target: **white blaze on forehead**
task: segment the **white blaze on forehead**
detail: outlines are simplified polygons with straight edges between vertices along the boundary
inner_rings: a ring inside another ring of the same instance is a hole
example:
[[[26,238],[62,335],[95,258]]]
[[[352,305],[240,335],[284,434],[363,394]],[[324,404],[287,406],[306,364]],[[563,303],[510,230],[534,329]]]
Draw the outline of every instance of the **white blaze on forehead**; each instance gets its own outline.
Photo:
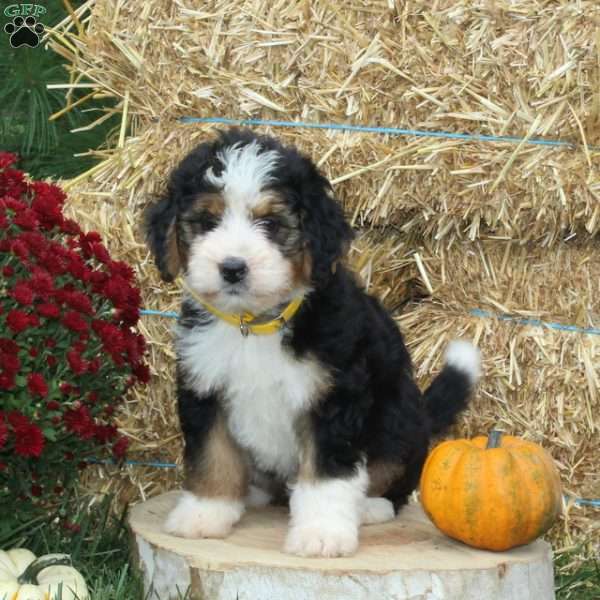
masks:
[[[245,145],[238,143],[227,148],[217,153],[217,157],[223,166],[221,173],[217,176],[211,167],[206,172],[205,177],[206,181],[222,190],[228,205],[233,208],[251,207],[259,201],[261,191],[273,181],[272,171],[279,159],[279,153],[275,151],[264,151],[258,142],[254,141]]]

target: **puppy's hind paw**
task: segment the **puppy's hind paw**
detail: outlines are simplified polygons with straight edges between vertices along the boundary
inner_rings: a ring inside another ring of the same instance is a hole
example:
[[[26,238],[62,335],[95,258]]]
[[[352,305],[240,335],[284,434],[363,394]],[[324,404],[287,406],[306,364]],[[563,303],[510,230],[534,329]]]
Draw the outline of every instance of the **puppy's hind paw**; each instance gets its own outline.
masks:
[[[393,520],[395,517],[395,512],[392,502],[385,498],[377,497],[367,497],[365,500],[364,507],[361,516],[361,524],[374,524],[381,523]]]

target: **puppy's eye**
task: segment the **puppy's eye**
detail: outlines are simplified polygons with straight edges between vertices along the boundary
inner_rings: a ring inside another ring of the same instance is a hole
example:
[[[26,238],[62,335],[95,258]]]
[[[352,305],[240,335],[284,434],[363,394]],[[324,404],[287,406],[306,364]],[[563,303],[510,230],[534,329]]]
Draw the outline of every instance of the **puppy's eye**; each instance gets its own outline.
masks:
[[[188,218],[187,221],[196,229],[203,233],[208,232],[216,228],[218,224],[218,219],[214,215],[207,211],[203,211]]]
[[[256,221],[256,225],[260,227],[270,234],[275,234],[281,227],[281,222],[277,219],[273,217],[266,217]]]

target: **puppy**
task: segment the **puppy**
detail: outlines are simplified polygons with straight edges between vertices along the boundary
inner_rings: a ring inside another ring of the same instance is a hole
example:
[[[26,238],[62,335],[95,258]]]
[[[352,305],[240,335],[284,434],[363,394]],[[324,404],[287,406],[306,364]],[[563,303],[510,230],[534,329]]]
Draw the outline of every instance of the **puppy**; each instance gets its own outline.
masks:
[[[333,557],[352,554],[357,549],[360,524],[390,521],[418,483],[430,439],[453,423],[479,376],[479,352],[465,341],[450,343],[443,369],[423,396],[414,383],[410,358],[397,326],[376,299],[366,294],[342,262],[353,235],[328,182],[309,158],[269,137],[234,128],[195,148],[172,173],[165,195],[147,211],[148,242],[163,280],[172,281],[181,270],[185,294],[176,331],[178,409],[185,442],[185,491],[166,521],[164,530],[174,535],[193,538],[227,536],[247,506],[289,500],[291,515],[285,550],[296,555]]]

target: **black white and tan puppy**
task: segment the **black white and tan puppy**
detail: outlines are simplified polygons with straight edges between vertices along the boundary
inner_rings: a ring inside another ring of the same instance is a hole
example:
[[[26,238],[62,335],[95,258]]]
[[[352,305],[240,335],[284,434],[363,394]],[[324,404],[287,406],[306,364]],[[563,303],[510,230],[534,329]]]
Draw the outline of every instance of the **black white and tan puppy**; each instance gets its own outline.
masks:
[[[226,537],[244,512],[244,508],[289,499],[291,515],[285,550],[298,555],[335,556],[351,554],[357,549],[360,525],[391,520],[417,485],[431,436],[451,426],[479,376],[479,352],[467,342],[455,341],[447,348],[445,367],[423,395],[413,381],[411,361],[397,326],[376,299],[366,294],[342,262],[353,235],[328,181],[308,158],[271,138],[234,128],[195,148],[172,173],[165,195],[147,211],[148,241],[163,279],[171,281],[181,272],[185,295],[176,331],[179,417],[185,440],[186,490],[164,524],[165,532],[184,537]]]

